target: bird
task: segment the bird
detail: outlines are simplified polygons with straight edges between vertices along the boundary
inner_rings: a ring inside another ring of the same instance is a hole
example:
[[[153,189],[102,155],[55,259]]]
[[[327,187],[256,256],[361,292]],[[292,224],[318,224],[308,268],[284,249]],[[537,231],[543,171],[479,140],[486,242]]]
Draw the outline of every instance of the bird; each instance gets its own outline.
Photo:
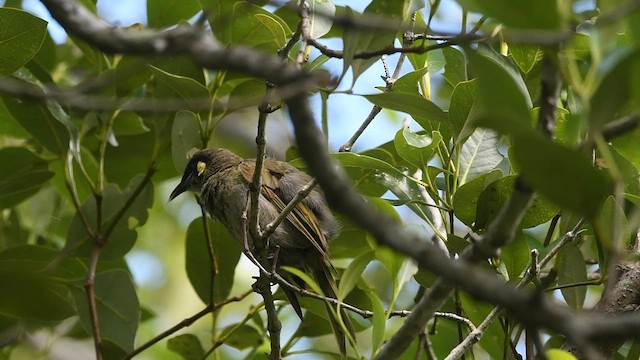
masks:
[[[245,236],[250,232],[243,228],[242,214],[247,210],[249,191],[256,164],[255,159],[245,159],[225,148],[207,148],[194,153],[187,164],[180,182],[169,196],[169,202],[184,192],[190,191],[194,193],[199,203],[213,219],[221,222],[241,247],[245,246]],[[278,246],[276,271],[283,277],[304,288],[304,281],[280,269],[281,265],[297,268],[312,276],[326,297],[337,298],[337,285],[332,273],[334,269],[329,259],[329,242],[339,234],[340,226],[330,210],[321,189],[316,186],[287,216],[285,220],[276,228],[268,239],[269,243]],[[259,226],[262,230],[277,217],[303,186],[310,182],[313,178],[286,162],[266,158],[263,164],[258,217]],[[328,317],[342,357],[346,357],[346,348],[345,333],[329,303],[325,302]],[[301,321],[304,317],[295,291],[285,286],[280,286]],[[346,331],[355,339],[355,330],[343,307],[338,310]]]

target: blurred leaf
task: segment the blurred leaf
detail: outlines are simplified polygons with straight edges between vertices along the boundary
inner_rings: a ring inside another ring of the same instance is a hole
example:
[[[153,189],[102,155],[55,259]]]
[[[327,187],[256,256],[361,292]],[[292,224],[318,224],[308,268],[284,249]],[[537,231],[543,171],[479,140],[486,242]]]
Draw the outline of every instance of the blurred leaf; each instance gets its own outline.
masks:
[[[254,327],[244,324],[242,325],[232,324],[223,329],[221,336],[230,335],[223,344],[242,350],[249,348],[254,348],[260,346],[263,342],[262,336]]]
[[[476,213],[478,201],[484,189],[496,180],[502,177],[502,172],[498,168],[485,173],[466,183],[459,187],[455,193],[453,200],[453,205],[455,216],[467,226],[472,227],[476,219],[477,215]]]
[[[440,133],[436,132],[432,132],[431,137],[413,132],[408,128],[403,128],[396,133],[394,140],[395,146],[398,153],[402,158],[420,168],[424,169],[434,155],[436,150],[442,139]]]
[[[183,359],[188,360],[199,360],[205,358],[205,352],[199,340],[195,335],[187,333],[176,336],[172,338],[167,341],[167,348],[171,351],[180,355]]]
[[[501,255],[500,257],[501,261],[505,266],[508,276],[508,281],[517,281],[522,273],[527,267],[529,265],[530,251],[526,238],[520,230],[516,235],[512,242],[509,243],[501,248]]]
[[[525,181],[547,198],[556,204],[573,212],[590,217],[594,217],[611,190],[610,182],[602,172],[597,171],[586,157],[576,151],[552,142],[537,135],[525,135],[514,138],[513,156],[520,168]]]
[[[225,44],[232,44],[236,45],[241,44],[257,48],[267,52],[274,53],[284,45],[292,32],[286,23],[276,15],[258,6],[246,1],[241,1],[231,2],[224,0],[217,0],[213,4],[204,1],[203,6],[210,9],[212,16],[210,22],[217,38]],[[230,27],[229,24],[235,24]]]
[[[317,39],[323,36],[329,32],[332,26],[332,22],[330,17],[335,15],[336,9],[335,5],[333,4],[331,0],[311,0],[309,3],[309,17],[310,23],[309,36],[313,39]]]
[[[372,322],[373,326],[371,338],[372,353],[370,358],[374,358],[381,346],[384,339],[386,324],[386,316],[382,302],[374,291],[368,291],[367,294],[371,301],[371,306],[373,313]]]
[[[122,350],[129,352],[133,350],[135,336],[140,318],[140,308],[134,285],[130,276],[125,270],[115,269],[97,273],[95,277],[95,291],[97,311],[100,322],[100,330],[102,339],[111,341]],[[84,288],[80,284],[72,289],[80,320],[87,333],[91,333],[91,323],[86,294]]]
[[[45,40],[47,28],[47,22],[25,11],[4,7],[0,9],[0,52],[3,54],[0,58],[0,77],[10,75],[29,62],[37,53]]]
[[[432,102],[426,99],[422,96],[416,93],[389,92],[370,95],[362,95],[368,100],[375,105],[380,107],[407,113],[413,117],[424,129],[429,129],[429,125],[426,124],[430,121],[441,122],[448,120],[445,112]]]
[[[122,190],[114,184],[109,184],[103,189],[101,205],[102,222],[101,226],[103,230],[109,228],[116,219],[116,215],[121,214],[118,222],[114,225],[112,233],[108,239],[101,239],[105,242],[101,252],[101,259],[113,259],[123,257],[133,246],[137,237],[136,228],[145,224],[148,218],[148,209],[152,206],[154,197],[153,182],[147,182],[132,202],[133,196],[143,179],[143,175],[139,175],[132,179],[127,188]],[[86,230],[79,217],[76,213],[72,221],[68,232],[66,248],[76,250],[81,254],[88,256],[91,252],[92,245]],[[82,206],[82,211],[90,224],[97,224],[96,203],[94,197],[90,197]],[[123,212],[125,205],[129,205],[127,209]]]
[[[344,300],[344,299],[361,279],[361,276],[367,266],[372,260],[374,256],[374,251],[369,251],[361,254],[351,261],[349,265],[342,275],[340,281],[338,289],[338,300]]]
[[[265,96],[265,82],[254,79],[248,79],[250,80],[243,81],[236,85],[230,92],[226,111],[229,113],[245,108],[258,106]]]
[[[0,149],[0,209],[13,207],[38,192],[42,187],[55,174],[48,170],[45,161],[24,148],[13,148],[8,148]]]
[[[30,271],[41,273],[46,271],[51,281],[63,281],[67,282],[85,280],[87,273],[87,269],[83,262],[77,258],[69,257],[60,260],[60,252],[51,248],[39,245],[21,245],[12,247],[0,252],[0,268],[13,269],[27,269]]]
[[[53,115],[46,105],[40,102],[23,101],[17,98],[3,96],[2,99],[6,107],[17,122],[26,130],[44,147],[51,152],[57,155],[61,155],[65,154],[69,148],[70,140],[70,134],[66,127],[57,119]],[[26,87],[39,91],[35,86],[26,82],[20,82]]]
[[[532,106],[532,102],[525,83],[518,71],[501,55],[490,49],[482,47],[477,51],[467,51],[474,72],[478,74],[477,102],[479,106],[478,111],[474,113],[475,125],[492,128],[503,134],[511,134],[530,131],[532,130],[529,111]]]
[[[400,200],[405,201],[405,204],[415,213],[421,218],[426,221],[432,221],[430,212],[427,206],[427,199],[424,198],[422,190],[416,182],[409,179],[405,176],[398,176],[395,174],[382,171],[375,174],[375,179],[386,187]]]
[[[68,299],[68,290],[63,284],[45,273],[38,271],[37,263],[27,260],[21,260],[1,259],[0,264],[0,294],[0,314],[14,318],[38,321],[59,321],[74,315],[74,310]]]
[[[192,286],[200,298],[206,304],[210,303],[212,266],[201,216],[192,221],[188,228],[185,242],[186,256],[185,262],[187,275]],[[233,283],[235,269],[241,254],[240,247],[220,222],[207,221],[216,258],[218,272],[213,282],[214,286],[213,297],[214,303],[225,299],[229,296]]]
[[[407,93],[419,94],[419,87],[418,85],[422,80],[425,75],[428,71],[428,67],[424,67],[403,75],[393,83],[392,92]]]
[[[494,321],[487,329],[478,344],[489,354],[490,359],[502,359],[506,348],[503,346],[505,339],[505,333],[499,321]],[[463,310],[467,318],[474,324],[480,324],[487,316],[493,308],[493,306],[488,304],[479,302],[471,298],[468,294],[461,292],[460,295],[460,299],[462,303]]]
[[[488,185],[477,200],[477,204],[475,226],[476,229],[482,229],[490,224],[511,196],[515,187],[517,176],[511,175],[499,179]],[[541,196],[535,196],[533,201],[527,210],[521,222],[520,227],[524,229],[529,228],[545,223],[558,213],[559,209]]]
[[[119,111],[113,121],[112,131],[116,136],[125,135],[134,135],[146,133],[151,130],[145,125],[143,120],[140,116],[133,112],[127,111]]]
[[[638,87],[636,77],[640,72],[640,51],[631,51],[627,49],[619,49],[603,60],[600,67],[599,72],[603,74],[603,78],[595,92],[591,97],[589,117],[590,124],[597,130],[607,123],[616,119],[618,113],[630,99],[632,95],[637,96]]]
[[[533,67],[537,61],[541,59],[541,52],[539,47],[531,45],[523,44],[509,44],[509,52],[517,65],[523,73],[528,73]]]
[[[203,109],[202,103],[207,101],[210,97],[208,89],[203,85],[194,79],[169,73],[159,68],[149,64],[149,66],[155,78],[161,85],[159,88],[159,98],[171,98],[178,97],[185,101],[186,105],[185,108]]]
[[[344,31],[343,38],[343,76],[351,66],[353,74],[352,86],[360,75],[374,63],[378,60],[377,58],[365,59],[354,59],[355,54],[365,51],[370,51],[382,49],[393,45],[396,36],[395,32],[386,29],[382,30],[375,30],[367,29],[363,30],[349,29],[349,31]],[[348,7],[346,16],[359,17],[374,21],[374,19],[383,19],[387,21],[402,21],[403,1],[378,0],[374,0],[369,3],[362,15],[356,14]]]
[[[149,27],[159,28],[175,26],[176,23],[189,20],[196,15],[197,12],[201,10],[201,8],[198,1],[192,0],[183,1],[167,0],[149,0],[146,2],[147,18]]]
[[[504,158],[502,154],[498,151],[499,135],[494,131],[484,128],[477,128],[463,144],[459,156],[459,184],[463,184],[482,174],[494,169],[501,163]]]
[[[575,356],[568,352],[564,350],[558,349],[549,349],[545,351],[545,355],[548,360],[578,360]]]
[[[638,144],[640,144],[640,127],[636,127],[633,131],[628,132],[621,136],[616,138],[612,141],[612,145],[614,149],[631,162],[636,169],[640,169],[640,151],[638,151]]]
[[[598,226],[598,241],[601,242],[604,252],[608,254],[613,251],[612,246],[615,244],[614,237],[620,237],[622,246],[625,247],[628,245],[631,238],[631,234],[629,224],[623,207],[625,203],[619,204],[612,195],[607,198],[603,205],[594,227]],[[607,264],[601,264],[602,268],[606,269]]]
[[[453,47],[447,47],[442,49],[443,56],[446,62],[445,66],[445,70],[443,74],[444,79],[452,86],[454,87],[461,82],[467,81],[467,62],[463,53],[459,50]]]
[[[574,244],[570,244],[564,248],[556,259],[555,267],[558,271],[558,277],[557,281],[559,286],[566,285],[573,285],[584,282],[588,280],[584,257],[579,248]],[[586,295],[587,287],[583,285],[575,286],[562,288],[561,292],[570,309],[578,312],[582,309]]]
[[[473,112],[477,110],[476,104],[477,90],[477,79],[459,82],[455,87],[452,94],[450,106],[448,114],[452,135],[457,145],[464,143],[469,136],[474,132],[475,127],[469,120],[475,117]]]
[[[561,28],[567,19],[567,9],[563,7],[565,2],[554,0],[541,0],[534,3],[525,1],[495,0],[491,1],[475,0],[457,0],[465,9],[475,12],[479,12],[487,16],[494,18],[508,27],[514,28],[537,29],[550,29]]]
[[[182,110],[176,114],[172,129],[171,149],[173,161],[178,172],[182,172],[185,168],[189,160],[188,155],[190,150],[194,148],[198,149],[202,147],[202,141],[200,131],[200,123],[197,117],[193,112],[186,110]]]

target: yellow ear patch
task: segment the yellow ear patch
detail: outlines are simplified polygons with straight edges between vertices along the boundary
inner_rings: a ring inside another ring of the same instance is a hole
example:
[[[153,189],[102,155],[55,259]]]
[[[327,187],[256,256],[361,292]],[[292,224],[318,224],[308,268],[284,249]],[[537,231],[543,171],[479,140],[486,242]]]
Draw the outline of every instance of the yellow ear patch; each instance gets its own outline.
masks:
[[[198,176],[201,176],[203,172],[204,172],[206,168],[206,164],[204,162],[200,161],[198,161],[197,164],[197,172]]]

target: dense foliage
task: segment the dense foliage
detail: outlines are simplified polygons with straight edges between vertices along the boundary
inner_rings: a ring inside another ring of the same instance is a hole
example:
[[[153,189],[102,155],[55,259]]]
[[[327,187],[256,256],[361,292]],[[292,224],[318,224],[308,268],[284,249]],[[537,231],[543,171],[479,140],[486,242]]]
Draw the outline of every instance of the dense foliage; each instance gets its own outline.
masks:
[[[370,101],[371,114],[351,112],[341,120],[369,124],[381,110],[397,132],[364,132],[380,146],[357,152],[350,151],[360,133],[332,155],[366,202],[405,228],[401,236],[413,236],[448,263],[458,263],[472,280],[477,272],[533,292],[466,282],[437,263],[426,268],[418,248],[414,254],[384,240],[383,231],[366,227],[356,213],[339,213],[343,231],[330,247],[339,282],[338,300],[354,306],[350,315],[359,332],[348,353],[353,358],[476,358],[508,359],[522,355],[564,359],[600,352],[615,359],[638,359],[640,343],[622,338],[591,343],[595,336],[565,324],[545,322],[550,313],[568,321],[596,304],[596,313],[633,312],[640,304],[639,279],[625,277],[637,272],[640,183],[640,101],[640,16],[638,1],[502,0],[458,0],[462,16],[455,31],[442,31],[433,24],[453,5],[446,1],[372,0],[361,13],[325,0],[271,4],[262,1],[194,0],[147,0],[147,23],[108,33],[115,25],[91,31],[60,17],[86,16],[97,23],[95,1],[81,0],[87,14],[68,11],[57,1],[42,1],[70,34],[64,43],[53,42],[45,21],[22,9],[21,1],[6,1],[0,12],[0,295],[0,359],[88,357],[99,351],[101,358],[261,358],[272,351],[275,330],[265,312],[265,298],[250,291],[257,268],[242,261],[242,250],[221,225],[206,218],[190,196],[167,204],[168,193],[194,149],[225,146],[247,157],[255,157],[255,124],[288,114],[287,98],[306,92],[321,105],[313,109],[325,134],[336,135],[341,125],[327,119],[334,96]],[[272,287],[282,325],[281,356],[339,358],[322,300],[300,296],[305,318],[300,322],[279,289]],[[351,91],[368,68],[384,61],[383,86],[361,95]],[[215,36],[216,41],[167,37],[136,50],[125,44],[127,40],[182,32]],[[510,304],[502,290],[543,299],[548,305]],[[286,160],[305,170],[310,159],[294,146],[286,150]],[[423,303],[437,304],[424,319],[406,315]],[[323,67],[330,59],[342,69],[330,75]],[[197,57],[197,49],[211,51],[212,63]],[[241,61],[231,56],[236,48],[249,55]],[[276,153],[287,143],[266,143]],[[310,291],[318,286],[301,275]],[[407,117],[401,125],[389,118]],[[639,331],[624,335],[637,339]]]

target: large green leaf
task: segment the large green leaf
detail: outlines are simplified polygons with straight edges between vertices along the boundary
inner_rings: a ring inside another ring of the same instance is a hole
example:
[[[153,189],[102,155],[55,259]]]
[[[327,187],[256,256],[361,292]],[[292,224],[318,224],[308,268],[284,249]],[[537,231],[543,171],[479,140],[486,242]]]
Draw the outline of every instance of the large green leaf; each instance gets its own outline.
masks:
[[[533,105],[525,83],[518,71],[501,55],[488,48],[481,48],[477,51],[467,51],[471,64],[478,75],[477,100],[479,107],[474,119],[478,125],[493,128],[501,133],[510,134],[531,131],[530,110]]]
[[[55,174],[48,170],[45,161],[24,148],[5,148],[0,150],[0,209],[12,207],[28,198],[36,193]]]
[[[389,92],[370,95],[363,95],[367,100],[380,107],[407,113],[413,117],[425,130],[430,128],[428,121],[441,122],[448,120],[445,112],[432,102],[426,99],[422,96],[416,93]]]
[[[362,73],[378,60],[377,58],[363,59],[354,60],[354,56],[358,53],[365,51],[379,50],[393,45],[396,36],[395,32],[387,30],[359,30],[354,28],[344,31],[343,40],[344,45],[343,70],[343,76],[351,66],[353,74],[352,86]],[[347,16],[356,16],[373,21],[381,18],[387,21],[398,20],[398,26],[402,16],[404,1],[384,0],[372,0],[362,15],[355,14],[351,9],[347,8]]]
[[[627,49],[620,49],[604,59],[599,70],[603,77],[597,89],[591,97],[590,105],[589,120],[591,124],[595,129],[599,129],[605,124],[616,119],[617,114],[631,98],[637,97],[640,89],[636,75],[640,74],[640,51],[630,51]],[[636,108],[639,102],[635,100]]]
[[[502,173],[498,168],[478,176],[474,179],[465,183],[457,189],[453,199],[453,205],[455,216],[467,226],[472,227],[476,219],[476,214],[478,199],[487,186],[502,177]]]
[[[467,62],[463,53],[459,50],[453,47],[447,47],[442,50],[446,63],[445,66],[445,70],[443,76],[450,85],[454,87],[461,82],[467,81]]]
[[[158,97],[163,98],[172,98],[177,97],[186,102],[186,108],[203,109],[202,105],[206,103],[210,97],[208,89],[196,80],[188,77],[172,74],[154,66],[150,65],[149,66],[158,84]]]
[[[511,175],[499,179],[489,185],[482,193],[477,202],[476,219],[475,224],[476,228],[481,229],[487,226],[495,217],[507,201],[512,195],[516,181],[517,175]],[[534,200],[526,212],[520,224],[520,228],[530,228],[545,223],[558,213],[559,209],[541,196],[536,196]]]
[[[200,123],[196,115],[190,111],[184,110],[178,112],[173,123],[172,131],[171,150],[174,164],[178,172],[183,172],[189,159],[188,156],[190,150],[194,148],[202,148],[202,140],[200,132]]]
[[[192,334],[189,333],[176,336],[172,338],[167,341],[167,346],[169,350],[181,356],[185,360],[199,360],[205,358],[205,352],[198,338]]]
[[[55,117],[47,106],[40,102],[24,101],[14,97],[9,97],[3,96],[2,100],[14,119],[44,147],[51,152],[57,155],[61,155],[66,154],[70,144],[70,135],[68,129]],[[36,89],[35,85],[30,84],[26,82],[21,82],[24,86]]]
[[[542,0],[534,2],[524,1],[496,0],[457,0],[464,8],[470,11],[479,12],[487,16],[494,18],[508,27],[519,28],[546,29],[561,28],[570,13],[570,2],[554,0]]]
[[[329,32],[332,26],[332,22],[330,17],[335,15],[336,7],[331,0],[312,0],[308,2],[310,13],[309,17],[310,23],[309,36],[314,39],[320,38]]]
[[[47,22],[24,11],[16,9],[0,7],[0,53],[3,54],[0,58],[0,77],[12,74],[34,57],[39,50],[46,36]]]
[[[263,336],[256,328],[245,324],[241,325],[233,324],[222,330],[222,336],[229,334],[224,344],[242,350],[251,347],[258,347],[263,341]]]
[[[140,317],[140,309],[137,294],[132,279],[127,271],[120,269],[114,269],[96,273],[95,278],[95,296],[101,336],[103,340],[107,340],[126,352],[132,351]],[[92,324],[84,287],[77,285],[72,291],[82,326],[91,335]]]
[[[513,151],[513,155],[526,182],[554,203],[575,213],[591,217],[597,213],[605,199],[611,192],[610,180],[601,172],[595,169],[587,158],[578,152],[567,148],[535,134],[516,136]]]
[[[415,133],[408,128],[403,128],[397,132],[394,141],[397,152],[402,158],[416,166],[416,167],[424,169],[434,155],[436,150],[442,139],[440,133],[436,132],[432,132],[431,136]]]
[[[503,264],[506,270],[507,276],[506,280],[513,281],[519,281],[520,276],[529,264],[530,254],[530,250],[526,238],[520,230],[511,242],[501,248],[500,255],[501,264]]]
[[[459,184],[462,184],[473,179],[478,176],[496,168],[502,161],[504,157],[498,150],[499,136],[496,132],[485,128],[478,128],[471,135],[462,146],[459,155]]]
[[[558,285],[576,285],[587,281],[588,280],[584,257],[577,245],[571,244],[565,247],[557,258],[555,267],[558,272]],[[568,306],[576,312],[582,309],[586,295],[587,287],[582,285],[561,288],[561,292]]]
[[[149,0],[146,2],[147,6],[147,15],[148,25],[151,27],[166,27],[173,26],[180,21],[186,21],[193,17],[201,8],[197,0],[182,0],[178,1],[174,0]]]
[[[119,258],[126,254],[133,246],[137,237],[136,228],[144,224],[148,218],[148,210],[153,204],[154,195],[152,182],[147,182],[134,199],[133,195],[142,182],[144,176],[140,175],[132,179],[127,188],[122,190],[114,184],[108,184],[102,192],[101,209],[102,222],[100,228],[104,231],[109,228],[114,227],[110,237],[101,239],[105,242],[101,252],[101,259],[110,259]],[[66,247],[70,249],[75,249],[81,254],[90,255],[92,245],[86,230],[79,215],[75,214],[68,232]],[[96,201],[94,197],[90,197],[82,206],[82,210],[88,221],[92,225],[97,223]],[[119,220],[115,217],[120,214]]]
[[[451,100],[448,115],[449,122],[453,138],[457,144],[462,144],[472,134],[475,129],[474,124],[469,120],[475,117],[473,112],[477,110],[476,104],[477,90],[477,79],[459,82],[455,87],[451,96]]]
[[[220,222],[209,222],[208,224],[217,265],[217,276],[212,281],[212,266],[201,216],[192,222],[188,228],[185,246],[186,250],[186,271],[192,286],[200,298],[205,304],[209,304],[212,295],[214,301],[220,301],[227,298],[233,285],[235,268],[241,256],[240,246]],[[212,282],[214,287],[212,294],[211,289]]]

